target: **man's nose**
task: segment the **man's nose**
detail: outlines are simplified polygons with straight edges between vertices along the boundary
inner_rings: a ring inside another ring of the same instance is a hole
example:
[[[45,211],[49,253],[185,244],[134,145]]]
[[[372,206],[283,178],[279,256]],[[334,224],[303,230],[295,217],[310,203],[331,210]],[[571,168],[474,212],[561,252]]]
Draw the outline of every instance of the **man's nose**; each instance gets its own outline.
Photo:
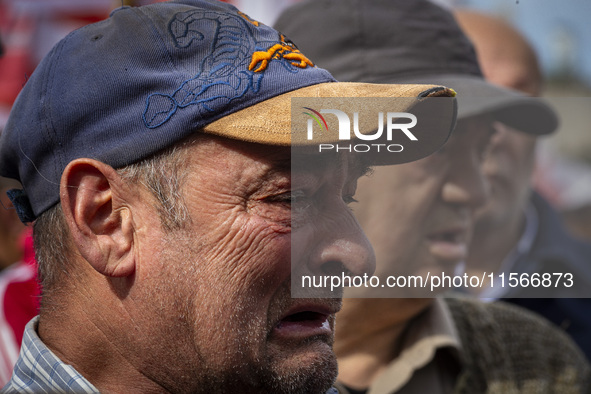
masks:
[[[316,227],[316,246],[310,260],[308,268],[316,275],[340,275],[344,273],[348,275],[371,275],[375,270],[376,263],[373,248],[351,211],[344,204],[340,213],[333,213],[332,217],[323,219],[323,223],[319,223]]]
[[[456,158],[450,169],[449,175],[442,191],[443,198],[446,202],[466,207],[472,210],[474,210],[484,205],[489,196],[489,184],[483,172],[481,160],[477,157],[467,157],[463,159]]]

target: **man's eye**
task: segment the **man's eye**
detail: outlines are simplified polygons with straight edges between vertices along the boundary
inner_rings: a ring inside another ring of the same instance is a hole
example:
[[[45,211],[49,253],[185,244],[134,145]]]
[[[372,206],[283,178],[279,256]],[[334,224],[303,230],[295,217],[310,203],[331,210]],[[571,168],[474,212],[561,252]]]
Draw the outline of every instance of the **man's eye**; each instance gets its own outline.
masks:
[[[343,201],[348,205],[353,203],[357,203],[358,201],[352,196],[354,195],[346,195],[344,196],[343,197]]]
[[[273,196],[268,199],[271,203],[279,204],[291,210],[292,214],[296,214],[301,215],[305,212],[308,212],[309,208],[313,205],[313,198],[308,195],[305,191],[300,190],[296,190],[283,193]]]
[[[293,191],[287,192],[271,197],[270,200],[271,202],[275,202],[287,204],[300,204],[306,201],[307,197],[306,193],[300,190],[296,190],[298,191]]]

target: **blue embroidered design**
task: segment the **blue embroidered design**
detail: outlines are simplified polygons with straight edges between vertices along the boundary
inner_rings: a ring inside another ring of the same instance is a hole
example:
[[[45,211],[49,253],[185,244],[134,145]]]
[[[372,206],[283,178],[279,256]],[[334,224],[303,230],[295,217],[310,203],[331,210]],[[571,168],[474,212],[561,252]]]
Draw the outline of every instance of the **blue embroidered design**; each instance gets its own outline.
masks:
[[[213,35],[211,50],[201,63],[200,71],[192,78],[184,81],[172,94],[154,93],[147,97],[143,120],[148,128],[156,128],[167,121],[180,109],[196,104],[199,112],[219,110],[236,98],[242,96],[249,90],[258,92],[263,75],[254,73],[248,70],[249,54],[255,48],[255,41],[252,34],[241,19],[231,15],[202,11],[190,11],[177,14],[169,24],[169,31],[177,48],[187,48],[197,41],[203,40],[207,34]],[[237,68],[243,71],[236,72]]]
[[[234,99],[242,97],[248,92],[258,93],[268,62],[279,59],[281,65],[288,71],[294,73],[313,64],[288,40],[282,36],[273,41],[257,41],[248,22],[254,26],[259,26],[251,20],[246,20],[237,16],[209,11],[189,11],[176,14],[169,24],[168,29],[176,47],[181,49],[186,48],[211,36],[211,46],[208,53],[203,59],[196,76],[184,81],[172,94],[154,93],[147,97],[145,109],[142,117],[147,128],[156,128],[166,122],[180,109],[195,105],[197,110],[203,117],[209,112],[220,111]]]

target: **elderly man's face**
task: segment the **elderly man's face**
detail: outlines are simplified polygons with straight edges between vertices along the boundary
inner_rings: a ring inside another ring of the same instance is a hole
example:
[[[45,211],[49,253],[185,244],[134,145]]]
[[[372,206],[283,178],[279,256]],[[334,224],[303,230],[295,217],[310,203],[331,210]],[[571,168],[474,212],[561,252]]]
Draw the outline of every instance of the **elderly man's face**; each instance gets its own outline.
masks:
[[[443,271],[452,275],[456,264],[465,258],[473,220],[473,211],[486,201],[487,187],[481,171],[482,159],[492,132],[486,118],[469,118],[460,120],[452,137],[440,151],[422,160],[398,166],[379,168],[368,178],[360,179],[358,197],[360,203],[354,207],[357,216],[375,250],[377,261],[376,273],[385,281],[385,275],[427,274],[428,270],[433,275]]]
[[[491,197],[487,204],[478,213],[478,220],[477,225],[482,227],[483,231],[500,228],[505,224],[510,222],[514,217],[521,217],[529,200],[532,174],[534,169],[536,137],[511,128],[499,122],[495,122],[496,133],[492,140],[490,151],[485,160],[483,169],[491,185]]]
[[[137,245],[142,260],[135,280],[143,282],[142,290],[132,296],[144,303],[134,320],[138,326],[139,348],[144,373],[173,391],[236,392],[325,392],[336,375],[336,362],[332,353],[334,313],[340,309],[340,299],[292,299],[290,295],[290,240],[292,221],[302,227],[314,218],[305,216],[292,219],[291,206],[294,192],[291,188],[292,177],[300,177],[298,183],[310,186],[319,204],[335,205],[333,218],[317,218],[341,223],[339,231],[331,234],[316,234],[306,246],[308,250],[296,264],[307,264],[310,271],[322,270],[322,265],[337,261],[358,274],[369,271],[374,263],[373,252],[344,201],[355,191],[358,174],[346,161],[293,174],[290,168],[291,149],[265,146],[215,138],[209,138],[191,147],[189,172],[182,186],[182,192],[190,217],[183,229],[166,234],[153,208],[146,208],[145,217],[150,218],[138,232]]]

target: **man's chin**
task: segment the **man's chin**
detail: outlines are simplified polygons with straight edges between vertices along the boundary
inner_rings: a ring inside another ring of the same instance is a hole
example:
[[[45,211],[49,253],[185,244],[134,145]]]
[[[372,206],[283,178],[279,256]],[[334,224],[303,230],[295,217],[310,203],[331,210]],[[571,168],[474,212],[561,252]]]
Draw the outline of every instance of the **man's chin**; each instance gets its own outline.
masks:
[[[269,392],[278,393],[314,393],[323,394],[332,386],[338,373],[336,358],[332,350],[332,346],[326,341],[311,338],[306,343],[294,348],[286,349],[282,352],[276,352],[270,363],[273,367],[268,381],[269,385]]]

